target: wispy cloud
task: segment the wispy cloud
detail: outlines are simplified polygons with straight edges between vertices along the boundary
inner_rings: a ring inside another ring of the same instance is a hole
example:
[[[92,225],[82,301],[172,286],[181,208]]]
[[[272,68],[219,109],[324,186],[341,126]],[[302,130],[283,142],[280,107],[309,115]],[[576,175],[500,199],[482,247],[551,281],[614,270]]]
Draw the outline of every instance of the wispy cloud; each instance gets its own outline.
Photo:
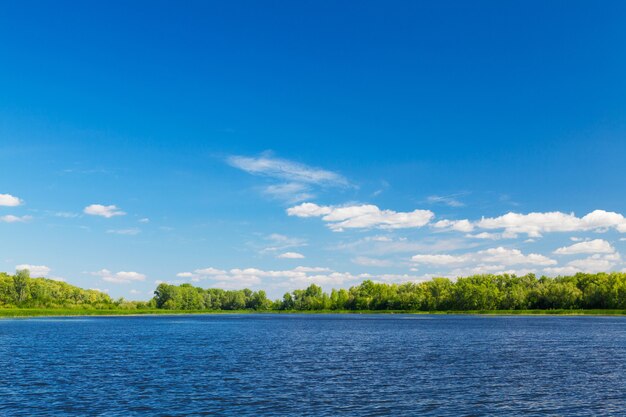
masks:
[[[257,157],[241,156],[230,156],[225,160],[228,164],[250,174],[267,178],[275,183],[262,187],[262,193],[272,198],[283,200],[289,203],[295,203],[315,198],[314,187],[322,188],[337,187],[341,188],[350,186],[349,181],[341,174],[328,170],[285,159],[274,157],[269,153],[265,153]]]
[[[258,157],[234,156],[229,157],[227,161],[230,165],[251,174],[269,177],[293,182],[331,186],[348,186],[349,184],[346,178],[339,174],[331,171],[313,167],[300,163],[279,158],[272,157],[271,155],[262,155]]]
[[[351,262],[358,265],[369,267],[387,267],[391,266],[391,260],[372,258],[363,256],[359,256],[350,260]]]
[[[128,228],[126,229],[111,229],[107,230],[107,233],[111,234],[126,235],[136,235],[142,232],[139,228]]]
[[[308,185],[292,182],[288,183],[284,183],[265,186],[262,190],[262,193],[270,197],[285,201],[288,203],[296,203],[314,198],[315,195],[309,192],[310,188]]]
[[[69,219],[70,218],[76,218],[80,216],[78,213],[70,212],[55,212],[54,215],[56,217],[65,218]]]
[[[259,251],[263,253],[268,252],[276,253],[274,252],[284,251],[291,248],[295,248],[302,247],[307,245],[307,240],[300,238],[287,236],[282,234],[277,233],[273,233],[265,237],[265,241],[269,242]]]
[[[438,195],[432,195],[427,197],[427,202],[431,204],[440,204],[445,205],[451,207],[462,207],[466,205],[457,199],[459,196],[466,195],[466,193],[457,193],[459,194],[446,195],[442,196]]]
[[[31,220],[32,220],[32,216],[26,215],[22,216],[8,215],[3,215],[5,216],[0,216],[0,222],[9,223],[16,223],[27,222]]]

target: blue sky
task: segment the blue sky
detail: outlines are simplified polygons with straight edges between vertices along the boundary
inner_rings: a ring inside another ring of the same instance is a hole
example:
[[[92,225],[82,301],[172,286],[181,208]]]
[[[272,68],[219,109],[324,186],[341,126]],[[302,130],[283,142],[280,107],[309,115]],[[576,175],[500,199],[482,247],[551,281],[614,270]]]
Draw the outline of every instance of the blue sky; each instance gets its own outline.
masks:
[[[148,299],[157,282],[189,282],[205,287],[266,289],[273,298],[315,281],[326,289],[351,286],[366,278],[389,282],[420,281],[431,277],[503,272],[547,274],[625,269],[626,209],[624,163],[626,159],[626,5],[622,2],[413,2],[252,2],[20,2],[0,4],[0,271],[28,266],[37,274],[135,299]]]

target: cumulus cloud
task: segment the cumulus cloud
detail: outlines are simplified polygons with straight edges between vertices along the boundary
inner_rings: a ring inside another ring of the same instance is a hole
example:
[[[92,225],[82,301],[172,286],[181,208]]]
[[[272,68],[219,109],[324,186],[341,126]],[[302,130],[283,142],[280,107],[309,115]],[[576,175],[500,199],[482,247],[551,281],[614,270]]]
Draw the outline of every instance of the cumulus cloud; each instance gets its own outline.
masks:
[[[611,244],[605,240],[601,239],[595,239],[593,240],[580,242],[572,245],[559,248],[554,251],[555,254],[567,255],[578,254],[610,253],[615,253],[615,248],[611,246]]]
[[[101,278],[105,281],[117,284],[123,284],[140,281],[144,281],[147,277],[145,275],[137,272],[131,271],[121,271],[114,273],[107,269],[103,269],[96,272],[92,272],[91,275],[97,276]]]
[[[533,265],[553,265],[557,263],[556,261],[540,254],[532,253],[525,256],[519,249],[509,249],[502,247],[498,247],[477,252],[477,254],[480,258],[482,262],[488,262],[499,263],[505,265],[530,264]]]
[[[322,217],[323,221],[328,222],[328,227],[332,230],[338,232],[353,228],[368,228],[391,229],[413,228],[425,226],[434,217],[434,213],[428,210],[415,210],[411,212],[397,212],[390,210],[380,210],[377,206],[373,205],[331,206],[322,206],[312,203],[304,203],[287,209],[287,215],[292,216],[301,217],[305,218],[310,217]]]
[[[580,218],[572,214],[568,214],[560,212],[536,212],[525,214],[510,212],[502,216],[491,218],[483,218],[474,224],[479,228],[486,229],[502,229],[511,234],[526,234],[531,237],[541,237],[543,233],[552,232],[602,231],[613,228],[622,233],[626,233],[626,218],[618,213],[601,210],[596,210]]]
[[[90,215],[101,216],[107,218],[112,218],[110,217],[125,215],[126,213],[120,210],[117,206],[113,205],[106,205],[108,206],[97,204],[93,204],[84,208],[83,213]]]
[[[505,274],[521,276],[531,273],[537,273],[536,269],[530,268],[511,268],[504,265],[485,265],[457,268],[444,275],[450,278],[466,277],[474,275],[489,274],[500,275]]]
[[[217,277],[223,277],[227,275],[227,271],[209,267],[207,268],[197,269],[192,272],[181,272],[176,274],[177,277],[182,278],[188,278],[192,279],[192,281],[196,282],[202,279],[212,278]]]
[[[551,275],[571,275],[580,272],[590,273],[605,272],[613,270],[622,261],[620,253],[602,254],[597,253],[586,258],[578,259],[568,262],[565,266],[545,268],[544,272]]]
[[[29,270],[31,277],[45,277],[51,272],[51,268],[47,266],[43,265],[20,264],[15,266],[16,271],[23,270]]]
[[[27,222],[31,220],[32,220],[32,216],[26,215],[22,216],[8,215],[3,215],[5,216],[0,216],[0,222],[9,223],[14,223]]]
[[[426,279],[422,277],[402,274],[384,274],[380,275],[364,274],[355,274],[335,271],[328,268],[299,266],[295,268],[286,270],[267,270],[256,268],[234,268],[227,271],[211,268],[204,269],[219,272],[199,278],[198,274],[185,272],[177,274],[181,278],[185,278],[195,282],[201,279],[209,281],[211,287],[225,288],[226,289],[260,285],[267,289],[296,289],[313,284],[331,286],[341,286],[352,285],[366,279],[400,282],[401,281],[420,281]]]
[[[557,264],[557,262],[543,255],[534,253],[526,255],[517,249],[510,249],[502,247],[496,247],[472,253],[458,255],[440,254],[419,254],[415,255],[410,259],[415,263],[439,266],[465,264],[493,264],[505,266],[516,265],[535,265],[544,266]]]
[[[457,256],[446,254],[417,254],[412,257],[411,260],[416,263],[422,264],[435,265],[447,265],[463,263],[468,261],[468,257],[464,255]]]
[[[302,259],[306,257],[302,254],[297,252],[286,252],[277,256],[277,258],[286,259]]]
[[[463,232],[470,232],[474,230],[473,224],[469,220],[463,219],[465,220],[441,220],[433,224],[433,227],[438,229],[451,230]]]
[[[23,204],[23,201],[19,198],[9,194],[0,194],[0,206],[14,207]]]
[[[476,229],[495,230],[501,229],[501,233],[484,232],[473,234],[467,234],[466,237],[480,239],[510,239],[517,238],[520,233],[533,238],[541,237],[543,233],[558,232],[581,232],[588,231],[603,232],[613,228],[621,233],[626,233],[626,218],[618,213],[601,210],[596,210],[580,218],[574,215],[561,212],[534,212],[526,214],[511,212],[501,216],[488,218],[484,217],[478,221],[462,220],[441,220],[433,224],[433,227],[450,231],[470,232]],[[571,238],[575,241],[580,238]]]

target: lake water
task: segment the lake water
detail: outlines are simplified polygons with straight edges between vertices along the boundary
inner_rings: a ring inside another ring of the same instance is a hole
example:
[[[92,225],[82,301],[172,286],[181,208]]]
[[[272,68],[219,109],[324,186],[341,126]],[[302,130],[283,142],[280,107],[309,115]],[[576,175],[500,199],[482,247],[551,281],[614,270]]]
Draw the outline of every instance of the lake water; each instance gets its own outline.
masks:
[[[0,319],[0,416],[98,415],[107,416],[149,415],[154,416],[221,415],[238,416],[365,416],[560,415],[564,416],[626,415],[626,317],[520,317],[393,315],[217,315],[197,316]]]

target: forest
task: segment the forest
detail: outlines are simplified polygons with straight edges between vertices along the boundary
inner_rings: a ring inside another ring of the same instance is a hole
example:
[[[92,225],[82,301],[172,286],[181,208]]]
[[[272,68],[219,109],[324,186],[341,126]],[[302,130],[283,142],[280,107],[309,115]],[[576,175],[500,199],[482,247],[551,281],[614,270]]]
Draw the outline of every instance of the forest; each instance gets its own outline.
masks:
[[[120,299],[114,300],[107,294],[96,290],[86,290],[61,282],[43,278],[31,278],[27,270],[21,270],[12,275],[0,272],[0,308],[82,308],[110,310],[115,309],[141,309],[201,311],[401,311],[549,310],[554,309],[626,309],[626,273],[601,273],[593,274],[579,273],[575,275],[552,278],[543,276],[539,278],[532,274],[522,276],[508,275],[478,275],[455,279],[439,278],[417,283],[384,283],[367,280],[348,289],[334,289],[325,293],[320,286],[312,284],[306,288],[285,293],[282,299],[270,300],[263,290],[253,291],[249,289],[237,290],[205,289],[188,284],[172,285],[165,283],[158,285],[151,300],[145,302]]]

